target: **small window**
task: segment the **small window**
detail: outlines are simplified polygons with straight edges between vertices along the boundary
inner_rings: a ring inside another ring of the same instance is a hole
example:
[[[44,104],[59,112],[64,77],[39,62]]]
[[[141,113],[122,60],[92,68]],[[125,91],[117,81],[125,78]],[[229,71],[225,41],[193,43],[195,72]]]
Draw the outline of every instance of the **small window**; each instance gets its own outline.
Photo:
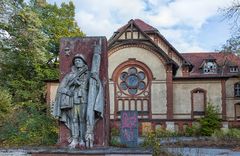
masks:
[[[203,70],[205,74],[217,73],[217,66],[215,62],[209,61],[210,62],[206,62],[203,67]]]
[[[240,82],[239,82],[235,84],[234,87],[234,93],[235,97],[240,97]]]
[[[236,120],[240,120],[240,103],[236,104],[235,105],[235,114]]]
[[[238,71],[238,66],[231,66],[230,68],[230,72],[233,73],[239,72]]]

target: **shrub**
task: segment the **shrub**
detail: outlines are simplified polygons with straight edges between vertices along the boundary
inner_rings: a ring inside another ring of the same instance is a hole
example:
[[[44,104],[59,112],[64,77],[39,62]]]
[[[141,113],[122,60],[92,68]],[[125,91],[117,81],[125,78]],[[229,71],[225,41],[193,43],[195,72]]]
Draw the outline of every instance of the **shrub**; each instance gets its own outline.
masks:
[[[211,136],[211,135],[215,130],[220,128],[221,127],[221,123],[220,119],[218,115],[218,108],[214,107],[212,104],[208,103],[205,115],[203,118],[199,119],[200,127],[200,135],[207,136]]]
[[[227,141],[231,141],[235,140],[240,141],[240,130],[238,129],[232,128],[234,129],[230,129],[227,131],[219,130],[215,130],[213,134],[212,133],[212,137],[216,138],[215,139]]]
[[[149,131],[149,133],[148,131],[144,137],[144,141],[142,145],[143,147],[147,148],[151,148],[153,151],[153,155],[156,156],[161,155],[159,154],[163,151],[161,151],[160,142],[160,138],[158,136],[157,131]]]
[[[3,124],[1,128],[0,126],[0,146],[5,147],[20,146],[31,145],[29,146],[50,145],[55,144],[57,140],[58,134],[57,122],[42,111],[38,111],[37,104],[25,104],[28,105],[32,105],[28,107],[14,107],[13,110],[12,114],[8,116],[8,118]]]
[[[178,134],[174,132],[167,131],[162,129],[158,129],[155,131],[150,131],[145,134],[147,135],[144,135],[144,140],[142,144],[143,147],[146,148],[151,148],[153,151],[153,156],[166,155],[170,156],[173,155],[169,153],[163,150],[162,150],[160,142],[161,140],[161,138],[165,138],[177,136]]]
[[[186,136],[198,136],[200,132],[199,131],[199,127],[195,125],[192,125],[192,127],[187,126],[187,127],[184,133],[185,133]]]
[[[112,128],[111,129],[111,133],[109,134],[111,134],[110,138],[111,136],[110,144],[111,146],[122,147],[126,147],[126,145],[121,144],[119,140],[120,134],[120,132],[118,128],[114,127]]]
[[[6,115],[10,113],[11,109],[11,106],[12,98],[8,91],[3,89],[4,88],[0,88],[0,127],[2,123],[6,117]]]

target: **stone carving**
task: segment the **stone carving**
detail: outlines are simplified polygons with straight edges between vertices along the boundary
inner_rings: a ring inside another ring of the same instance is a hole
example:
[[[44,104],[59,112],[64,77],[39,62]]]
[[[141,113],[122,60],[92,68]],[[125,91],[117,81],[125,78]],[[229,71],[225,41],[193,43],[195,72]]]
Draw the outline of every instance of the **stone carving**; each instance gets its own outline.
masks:
[[[95,46],[92,62],[92,66],[91,70],[92,76],[90,77],[89,84],[89,92],[88,101],[87,116],[86,120],[87,120],[86,142],[86,146],[91,148],[92,146],[93,148],[94,135],[93,131],[96,120],[97,119],[100,117],[103,117],[103,113],[104,99],[103,90],[101,82],[99,78],[99,74],[101,58],[101,39],[100,39],[99,43],[100,44]]]
[[[103,91],[101,82],[99,78],[99,73],[100,59],[101,49],[101,44],[95,46],[91,72],[91,74],[89,70],[86,62],[83,56],[79,55],[80,54],[75,55],[72,62],[73,64],[71,72],[65,75],[58,88],[56,97],[53,109],[53,115],[67,126],[71,133],[70,135],[71,137],[69,140],[69,147],[74,148],[79,145],[82,147],[93,147],[94,137],[94,125],[98,118],[102,117],[103,111]]]

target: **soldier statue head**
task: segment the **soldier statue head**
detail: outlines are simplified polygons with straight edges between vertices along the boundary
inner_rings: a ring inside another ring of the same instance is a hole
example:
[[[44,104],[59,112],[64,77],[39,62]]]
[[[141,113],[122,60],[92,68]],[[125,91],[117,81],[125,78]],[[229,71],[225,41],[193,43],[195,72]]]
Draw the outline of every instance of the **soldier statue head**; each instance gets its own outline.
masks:
[[[81,67],[85,64],[86,65],[87,64],[84,58],[85,57],[79,54],[77,54],[73,57],[72,64],[76,66],[81,66]]]

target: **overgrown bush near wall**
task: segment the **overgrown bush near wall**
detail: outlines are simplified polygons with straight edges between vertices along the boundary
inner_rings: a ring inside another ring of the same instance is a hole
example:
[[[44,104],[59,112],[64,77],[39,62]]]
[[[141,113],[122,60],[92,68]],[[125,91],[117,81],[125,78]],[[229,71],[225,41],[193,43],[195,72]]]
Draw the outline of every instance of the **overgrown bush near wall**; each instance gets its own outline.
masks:
[[[220,129],[221,125],[221,121],[218,115],[219,109],[213,106],[212,104],[208,103],[206,110],[206,112],[204,117],[199,119],[200,127],[200,135],[205,136],[211,136],[216,129]]]
[[[173,155],[167,152],[168,151],[163,150],[160,143],[161,139],[165,139],[173,137],[178,136],[178,134],[174,132],[167,131],[162,129],[158,129],[155,131],[150,131],[146,133],[147,134],[143,136],[144,138],[144,142],[143,140],[142,146],[146,148],[151,148],[153,151],[153,156],[158,156],[162,155],[166,156],[170,156]]]
[[[191,126],[193,127],[190,127],[188,126],[185,131],[184,134],[186,136],[199,136],[200,132],[200,130],[198,126],[194,125]]]
[[[160,142],[160,137],[158,137],[157,131],[149,131],[149,133],[148,131],[144,137],[144,141],[142,145],[143,147],[147,148],[151,148],[153,151],[153,155],[156,156],[161,155],[159,154],[163,151],[161,151]]]
[[[218,115],[218,108],[213,106],[212,104],[208,103],[205,114],[205,116],[197,120],[197,123],[198,121],[199,125],[192,125],[192,127],[187,127],[184,133],[184,135],[189,136],[211,136],[214,132],[215,130],[219,130],[221,127],[221,120]]]
[[[125,146],[121,144],[119,139],[120,137],[120,132],[118,128],[114,127],[112,129],[111,127],[110,138],[110,145],[113,146],[120,147]]]
[[[212,137],[213,137],[218,140],[231,141],[235,140],[240,141],[240,129],[232,128],[234,129],[224,130],[226,131],[220,130],[215,130],[213,134],[212,133]]]

